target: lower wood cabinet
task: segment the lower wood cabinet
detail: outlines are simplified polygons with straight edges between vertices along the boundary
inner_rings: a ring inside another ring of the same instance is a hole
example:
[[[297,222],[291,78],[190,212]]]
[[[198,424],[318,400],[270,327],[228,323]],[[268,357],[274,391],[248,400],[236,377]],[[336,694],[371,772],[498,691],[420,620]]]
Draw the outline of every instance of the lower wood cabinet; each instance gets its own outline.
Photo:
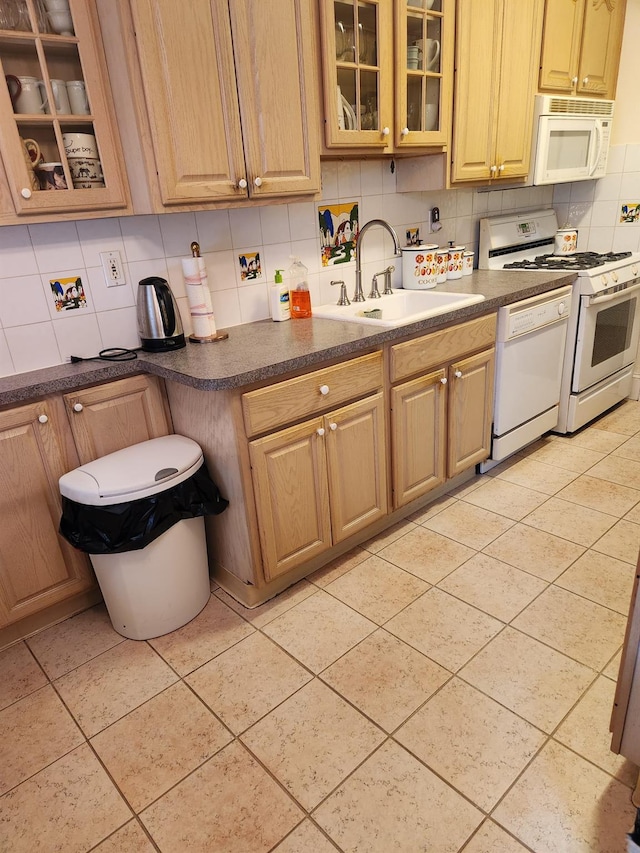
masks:
[[[135,443],[172,432],[162,381],[155,377],[139,375],[0,411],[0,506],[4,520],[0,528],[0,629],[46,612],[50,608],[97,588],[88,557],[71,546],[57,533],[62,509],[57,481],[63,474],[83,463]],[[57,609],[56,619],[65,614]],[[31,630],[42,625],[31,624]],[[0,648],[4,638],[0,632]]]
[[[391,347],[391,382],[418,373],[421,369],[429,371],[391,388],[391,439],[393,467],[393,504],[395,509],[402,507],[489,456],[490,450],[495,350],[492,344],[495,339],[495,314]],[[482,347],[480,352],[465,358],[466,353]],[[441,365],[434,369],[437,359]]]
[[[169,434],[171,430],[171,421],[164,394],[162,381],[156,377],[140,374],[64,395],[64,401],[81,465],[118,450],[149,439]]]
[[[331,546],[358,532],[387,514],[387,475],[384,404],[383,393],[379,393],[319,417],[251,442],[249,446],[265,577],[270,580],[313,558]]]
[[[58,482],[61,475],[79,464],[75,450],[68,440],[68,427],[62,406],[56,400],[33,403],[0,412],[0,500],[3,522],[0,526],[0,628],[25,618],[91,588],[94,582],[88,559],[83,553],[77,551],[57,533],[61,510]]]

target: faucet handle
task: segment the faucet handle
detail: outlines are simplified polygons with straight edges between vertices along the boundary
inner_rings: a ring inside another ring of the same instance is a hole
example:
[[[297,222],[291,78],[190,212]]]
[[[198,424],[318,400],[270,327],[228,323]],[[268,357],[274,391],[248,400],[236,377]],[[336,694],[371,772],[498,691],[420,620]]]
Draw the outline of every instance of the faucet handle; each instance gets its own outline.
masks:
[[[393,292],[391,284],[391,275],[395,270],[395,266],[391,265],[383,271],[384,277],[384,284],[383,295],[391,295]]]
[[[331,286],[338,285],[341,287],[340,294],[337,305],[342,306],[346,306],[350,305],[350,301],[347,296],[346,287],[346,283],[342,280],[332,280],[330,283]]]
[[[370,293],[368,294],[368,298],[371,299],[381,298],[381,295],[378,289],[377,280],[377,276],[383,273],[378,273],[373,276],[372,280],[371,289]]]

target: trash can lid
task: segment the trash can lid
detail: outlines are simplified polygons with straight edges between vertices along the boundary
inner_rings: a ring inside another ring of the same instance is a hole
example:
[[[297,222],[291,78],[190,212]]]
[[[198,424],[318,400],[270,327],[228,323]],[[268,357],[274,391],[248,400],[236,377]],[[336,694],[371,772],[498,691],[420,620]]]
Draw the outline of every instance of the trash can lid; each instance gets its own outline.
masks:
[[[79,503],[95,506],[117,504],[149,496],[170,488],[186,480],[199,469],[203,462],[202,450],[196,442],[184,436],[174,434],[145,441],[99,458],[63,475],[58,482],[61,494]]]

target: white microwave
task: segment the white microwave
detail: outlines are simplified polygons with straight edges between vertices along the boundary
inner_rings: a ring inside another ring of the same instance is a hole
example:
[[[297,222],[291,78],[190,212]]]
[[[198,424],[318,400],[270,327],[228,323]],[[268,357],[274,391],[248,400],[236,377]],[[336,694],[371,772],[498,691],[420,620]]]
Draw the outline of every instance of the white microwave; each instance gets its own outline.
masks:
[[[595,179],[605,176],[614,106],[614,101],[559,96],[536,95],[533,134],[531,184],[542,185]]]

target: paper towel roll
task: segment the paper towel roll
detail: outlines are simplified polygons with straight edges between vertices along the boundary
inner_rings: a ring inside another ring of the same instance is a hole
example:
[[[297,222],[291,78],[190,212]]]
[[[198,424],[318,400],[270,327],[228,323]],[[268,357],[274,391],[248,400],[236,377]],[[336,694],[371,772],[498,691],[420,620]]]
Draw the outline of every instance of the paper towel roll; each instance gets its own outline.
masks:
[[[192,322],[194,336],[198,338],[207,338],[216,336],[217,332],[212,307],[205,262],[202,257],[189,257],[182,259],[182,267]]]

